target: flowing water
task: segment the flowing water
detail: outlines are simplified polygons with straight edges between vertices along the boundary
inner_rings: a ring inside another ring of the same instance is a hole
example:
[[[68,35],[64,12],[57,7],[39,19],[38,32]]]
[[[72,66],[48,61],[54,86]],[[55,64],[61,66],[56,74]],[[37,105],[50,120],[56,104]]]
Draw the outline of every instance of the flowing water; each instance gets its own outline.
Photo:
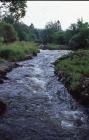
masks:
[[[7,105],[7,110],[6,114],[2,117],[0,119],[0,140],[89,140],[89,134],[88,109],[85,108],[77,103],[71,96],[67,91],[64,86],[58,79],[55,75],[54,72],[54,68],[52,63],[58,58],[69,52],[65,51],[60,51],[54,50],[56,51],[46,50],[41,50],[37,57],[31,60],[27,60],[19,63],[21,66],[12,70],[11,72],[7,74],[8,79],[4,82],[5,83],[0,85],[0,99],[2,99]]]

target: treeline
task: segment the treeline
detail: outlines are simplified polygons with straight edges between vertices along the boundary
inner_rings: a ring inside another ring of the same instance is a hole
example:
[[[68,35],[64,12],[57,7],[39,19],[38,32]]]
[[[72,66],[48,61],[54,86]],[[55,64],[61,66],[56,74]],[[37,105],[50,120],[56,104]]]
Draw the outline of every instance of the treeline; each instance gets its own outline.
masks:
[[[76,49],[85,48],[89,47],[89,24],[88,22],[84,22],[83,19],[78,19],[76,23],[71,24],[69,28],[64,31],[62,29],[61,24],[59,20],[54,22],[51,22],[53,21],[47,23],[44,29],[36,29],[32,23],[30,26],[28,26],[20,21],[16,21],[12,15],[8,15],[3,18],[2,19],[0,23],[0,40],[6,43],[8,43],[13,42],[17,40],[24,41],[30,41],[39,42],[37,43],[45,45],[49,44],[64,45],[68,46],[69,49]]]
[[[78,18],[77,23],[75,23],[71,24],[69,28],[64,31],[62,30],[61,25],[59,21],[52,23],[54,22],[49,22],[45,27],[45,29],[40,31],[40,38],[42,39],[40,39],[44,44],[47,43],[51,43],[59,45],[67,45],[69,49],[77,49],[89,47],[89,24],[88,22],[84,22],[82,18],[80,19],[79,20]]]
[[[35,29],[33,24],[32,24],[29,26],[28,26],[21,22],[17,21],[16,21],[13,19],[15,18],[10,15],[6,17],[4,17],[0,23],[0,36],[3,41],[4,42],[8,43],[13,42],[17,40],[24,41],[36,41],[37,39],[37,30]]]

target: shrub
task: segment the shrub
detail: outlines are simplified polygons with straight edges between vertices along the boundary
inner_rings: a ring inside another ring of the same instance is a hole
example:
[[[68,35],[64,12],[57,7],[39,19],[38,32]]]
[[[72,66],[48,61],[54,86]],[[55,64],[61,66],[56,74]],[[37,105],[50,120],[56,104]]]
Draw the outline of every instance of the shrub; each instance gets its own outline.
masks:
[[[53,42],[60,45],[64,45],[65,44],[64,33],[65,32],[60,31],[62,32],[55,32],[53,35]]]
[[[12,25],[4,22],[0,22],[0,37],[2,38],[3,42],[8,43],[16,41],[18,39],[17,34],[15,30]]]
[[[10,43],[15,41],[19,38],[17,38],[17,34],[15,30],[12,25],[5,23],[3,25],[3,32],[4,42],[6,43]]]
[[[81,47],[81,49],[85,48],[89,46],[89,29],[82,29],[79,33],[74,35],[69,42],[69,47],[72,49],[80,49]]]

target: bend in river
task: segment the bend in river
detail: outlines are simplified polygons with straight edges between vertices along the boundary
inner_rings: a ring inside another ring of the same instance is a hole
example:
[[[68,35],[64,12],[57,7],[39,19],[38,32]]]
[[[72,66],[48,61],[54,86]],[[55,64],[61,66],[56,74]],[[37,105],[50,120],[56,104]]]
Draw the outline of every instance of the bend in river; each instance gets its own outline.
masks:
[[[62,51],[54,50],[56,51],[46,50],[41,50],[37,57],[31,60],[27,60],[19,63],[21,66],[17,68],[12,70],[11,72],[6,75],[9,79],[4,82],[4,84],[0,85],[0,99],[7,103],[8,108],[6,114],[2,117],[0,119],[0,140],[85,140],[89,140],[89,129],[88,114],[87,116],[88,109],[85,108],[78,104],[71,96],[67,91],[62,83],[58,81],[57,77],[54,74],[54,68],[52,63],[58,58],[62,56],[67,53],[69,52],[60,50]]]

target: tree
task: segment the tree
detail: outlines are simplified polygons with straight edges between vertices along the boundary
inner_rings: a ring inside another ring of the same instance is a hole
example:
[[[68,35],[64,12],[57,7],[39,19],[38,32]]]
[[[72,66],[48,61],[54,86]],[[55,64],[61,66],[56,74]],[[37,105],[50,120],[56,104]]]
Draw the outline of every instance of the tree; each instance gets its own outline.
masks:
[[[64,32],[62,30],[61,32],[57,31],[59,32],[54,32],[53,37],[53,43],[59,44],[60,45],[64,45],[65,43]]]
[[[2,21],[13,25],[14,23],[15,25],[15,20],[13,16],[9,15],[7,16],[5,16],[2,20]]]
[[[89,47],[89,28],[87,29],[83,29],[85,28],[81,29],[79,33],[74,35],[69,42],[69,47],[72,49],[76,49],[85,48]]]
[[[54,31],[61,31],[61,25],[59,19],[58,21],[52,22],[52,21],[47,23],[45,27],[45,29],[48,29]]]
[[[53,41],[53,36],[54,38],[53,34],[56,32],[58,32],[62,31],[60,21],[58,20],[59,21],[52,22],[52,21],[47,23],[45,27],[46,32],[45,30],[46,36],[45,34],[46,38],[46,39],[48,43],[52,43]]]
[[[4,42],[6,43],[10,43],[16,41],[18,39],[17,34],[15,30],[11,24],[6,24],[8,23],[1,22],[0,25],[0,32],[1,32],[0,36],[4,38]]]
[[[21,0],[14,1],[16,0],[10,0],[12,1],[6,0],[8,1],[4,0],[1,0],[1,5],[0,10],[3,14],[4,12],[4,16],[8,14],[7,13],[10,15],[12,15],[15,19],[16,21],[25,16],[25,14],[26,10],[25,12],[26,4],[27,0],[19,1]]]
[[[71,24],[69,28],[65,31],[65,35],[64,35],[65,37],[65,41],[68,46],[69,41],[71,40],[74,35],[75,37],[73,38],[76,38],[76,35],[80,33],[81,35],[82,33],[82,31],[85,30],[87,34],[88,28],[89,30],[89,26],[88,22],[84,22],[82,18],[80,19],[79,20],[78,18],[77,23],[75,23]]]

